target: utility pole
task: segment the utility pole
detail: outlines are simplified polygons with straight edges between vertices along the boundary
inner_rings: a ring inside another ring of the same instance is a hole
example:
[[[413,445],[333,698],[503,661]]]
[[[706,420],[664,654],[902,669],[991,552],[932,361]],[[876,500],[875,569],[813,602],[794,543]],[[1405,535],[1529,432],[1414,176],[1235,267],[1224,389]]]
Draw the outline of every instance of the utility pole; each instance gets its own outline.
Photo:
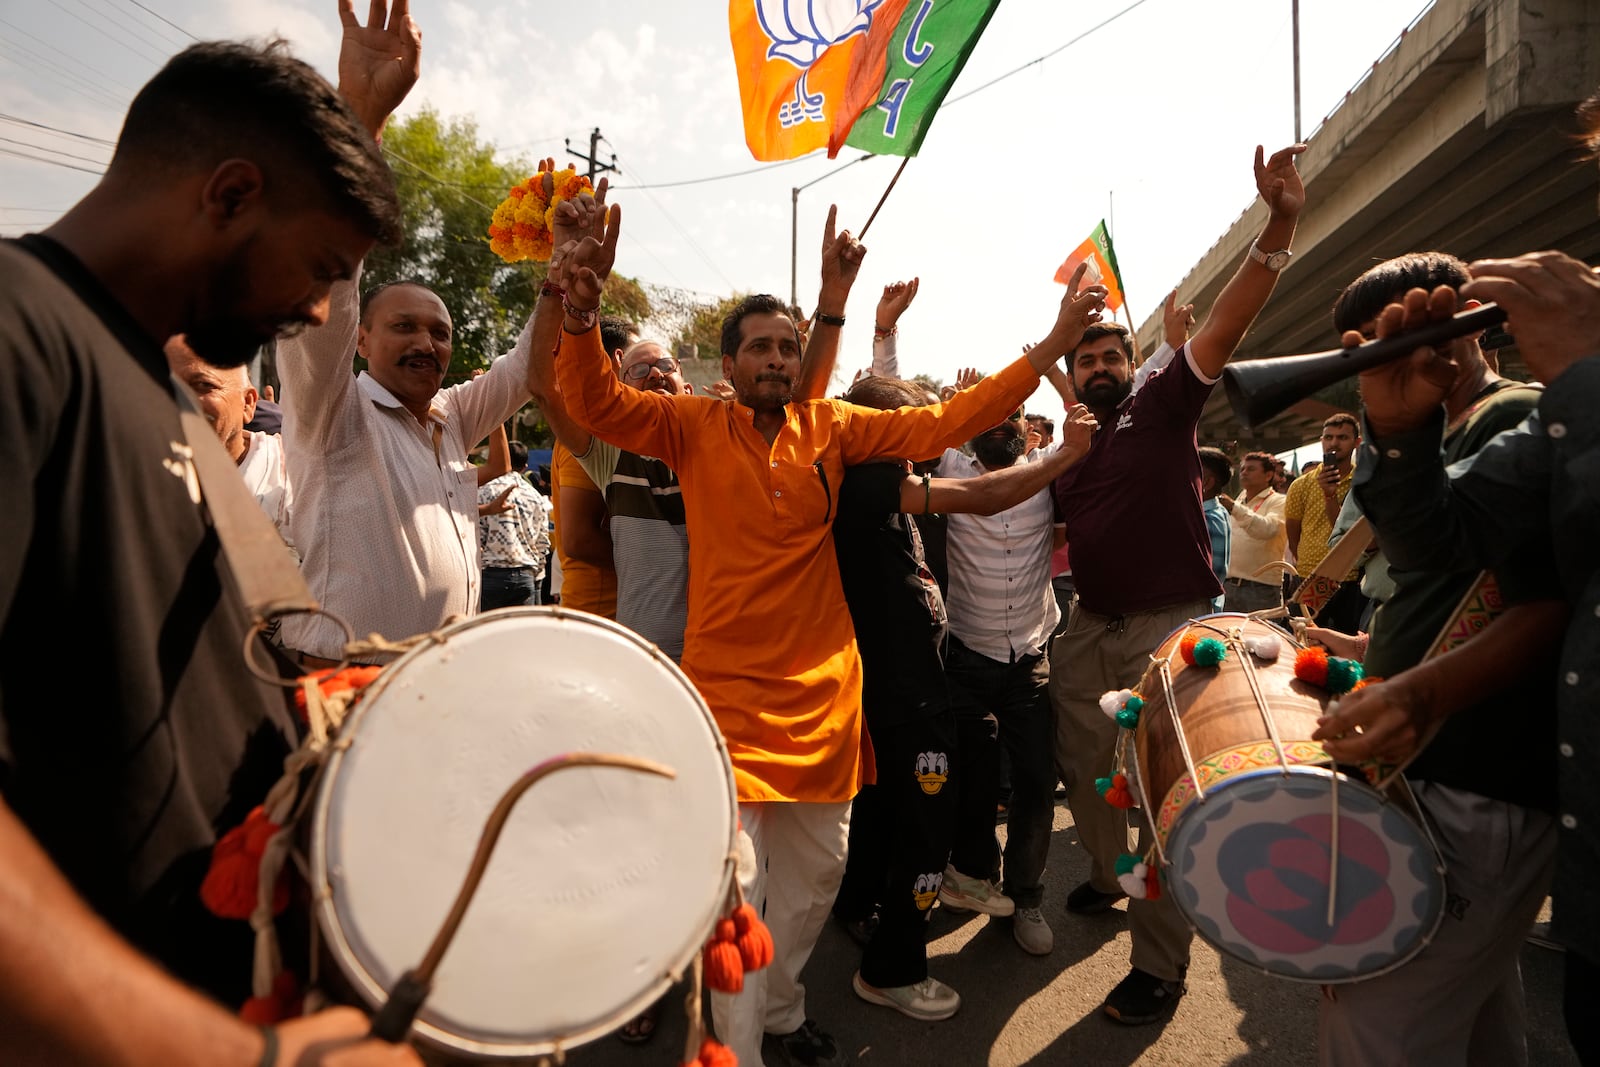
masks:
[[[599,161],[598,147],[603,138],[597,126],[590,135],[589,153],[585,155],[571,148],[569,137],[565,139],[567,153],[587,163],[588,167],[587,176],[592,186],[598,173],[607,171],[620,174],[616,161],[616,156],[612,152],[610,165]]]
[[[1294,142],[1300,144],[1302,137],[1301,104],[1301,78],[1299,16],[1299,0],[1291,0],[1292,18],[1292,39],[1294,122]]]

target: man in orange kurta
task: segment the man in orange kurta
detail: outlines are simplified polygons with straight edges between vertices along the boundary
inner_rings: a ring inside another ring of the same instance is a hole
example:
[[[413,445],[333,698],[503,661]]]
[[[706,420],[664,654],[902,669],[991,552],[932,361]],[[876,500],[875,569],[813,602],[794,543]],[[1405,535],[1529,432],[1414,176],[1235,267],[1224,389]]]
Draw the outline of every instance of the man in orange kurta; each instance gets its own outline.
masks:
[[[688,612],[682,666],[706,699],[728,743],[740,799],[740,872],[747,898],[765,913],[778,954],[771,968],[746,976],[743,994],[712,998],[716,1030],[746,1066],[763,1063],[762,1032],[773,1036],[765,1052],[780,1061],[810,1064],[841,1062],[832,1040],[807,1019],[799,975],[824,921],[842,875],[850,800],[873,772],[862,742],[861,666],[831,539],[837,496],[845,468],[878,456],[932,456],[1006,417],[1035,389],[1039,374],[1075,345],[1104,291],[1070,292],[1048,337],[1016,362],[941,405],[880,412],[833,400],[795,400],[802,355],[794,323],[775,296],[749,296],[731,312],[722,329],[723,369],[737,396],[731,402],[693,395],[668,397],[623,387],[614,374],[587,311],[599,304],[600,284],[614,254],[619,209],[615,209],[605,245],[589,240],[557,257],[551,276],[565,280],[567,315],[555,364],[568,414],[597,437],[628,450],[660,458],[679,473],[690,545]],[[864,250],[844,233],[841,256],[854,256],[851,270],[825,272],[817,320],[841,326],[846,294]]]

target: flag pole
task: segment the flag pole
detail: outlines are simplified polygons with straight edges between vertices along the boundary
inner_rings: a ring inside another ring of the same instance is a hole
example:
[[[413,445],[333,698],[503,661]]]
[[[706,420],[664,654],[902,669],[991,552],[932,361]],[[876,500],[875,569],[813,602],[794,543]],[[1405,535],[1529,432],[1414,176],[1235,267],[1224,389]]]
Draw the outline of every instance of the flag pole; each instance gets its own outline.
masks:
[[[856,239],[863,239],[899,178],[911,157],[906,155],[903,160]]]

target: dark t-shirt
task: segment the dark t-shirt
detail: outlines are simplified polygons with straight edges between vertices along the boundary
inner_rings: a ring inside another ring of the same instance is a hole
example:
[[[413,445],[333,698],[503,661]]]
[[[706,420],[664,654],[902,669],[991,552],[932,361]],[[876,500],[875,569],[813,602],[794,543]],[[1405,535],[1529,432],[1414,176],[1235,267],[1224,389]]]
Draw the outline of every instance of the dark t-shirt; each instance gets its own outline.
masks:
[[[1506,690],[1448,718],[1437,736],[1406,771],[1408,776],[1551,812],[1556,812],[1556,680],[1559,649],[1553,644],[1547,655],[1506,680]],[[1430,650],[1477,576],[1478,571],[1410,571],[1390,566],[1395,592],[1374,614],[1364,666],[1370,675],[1388,678],[1418,663]],[[1497,434],[1520,425],[1536,408],[1542,392],[1537,387],[1507,383],[1483,398],[1444,436],[1443,453],[1447,465],[1477,453]],[[1502,597],[1509,604],[1529,599],[1545,588],[1549,562],[1538,549],[1517,550],[1496,573]],[[1494,641],[1493,629],[1478,640]]]
[[[1211,568],[1210,540],[1203,514],[1196,437],[1197,421],[1214,384],[1202,381],[1190,365],[1186,344],[1166,367],[1149,374],[1142,387],[1119,406],[1115,420],[1099,429],[1084,460],[1063,472],[1053,487],[1071,548],[1073,575],[1081,606],[1092,612],[1108,615],[1127,614],[1220,596],[1222,588]]]
[[[833,533],[844,593],[853,620],[863,667],[863,707],[869,730],[880,732],[919,719],[930,705],[944,706],[949,700],[939,649],[948,622],[941,593],[926,565],[916,522],[900,512],[900,488],[908,473],[898,463],[867,463],[847,469],[840,490],[838,511]]]
[[[52,241],[32,236],[0,245],[0,582],[0,794],[90,906],[120,932],[181,978],[234,1005],[248,996],[252,939],[248,923],[210,917],[197,898],[213,841],[260,803],[279,772],[293,728],[282,700],[247,674],[240,654],[247,621],[216,537],[189,489],[182,431],[163,353],[76,259]]]

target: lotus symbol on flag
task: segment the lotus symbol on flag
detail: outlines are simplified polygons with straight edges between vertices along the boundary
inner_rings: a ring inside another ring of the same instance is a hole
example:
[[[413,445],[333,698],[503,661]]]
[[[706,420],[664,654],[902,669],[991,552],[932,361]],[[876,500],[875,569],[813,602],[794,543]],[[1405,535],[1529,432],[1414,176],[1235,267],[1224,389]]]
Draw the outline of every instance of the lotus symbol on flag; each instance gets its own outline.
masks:
[[[756,0],[758,19],[763,30],[772,42],[767,53],[768,58],[782,57],[802,69],[810,67],[827,48],[870,29],[874,12],[885,0]]]

